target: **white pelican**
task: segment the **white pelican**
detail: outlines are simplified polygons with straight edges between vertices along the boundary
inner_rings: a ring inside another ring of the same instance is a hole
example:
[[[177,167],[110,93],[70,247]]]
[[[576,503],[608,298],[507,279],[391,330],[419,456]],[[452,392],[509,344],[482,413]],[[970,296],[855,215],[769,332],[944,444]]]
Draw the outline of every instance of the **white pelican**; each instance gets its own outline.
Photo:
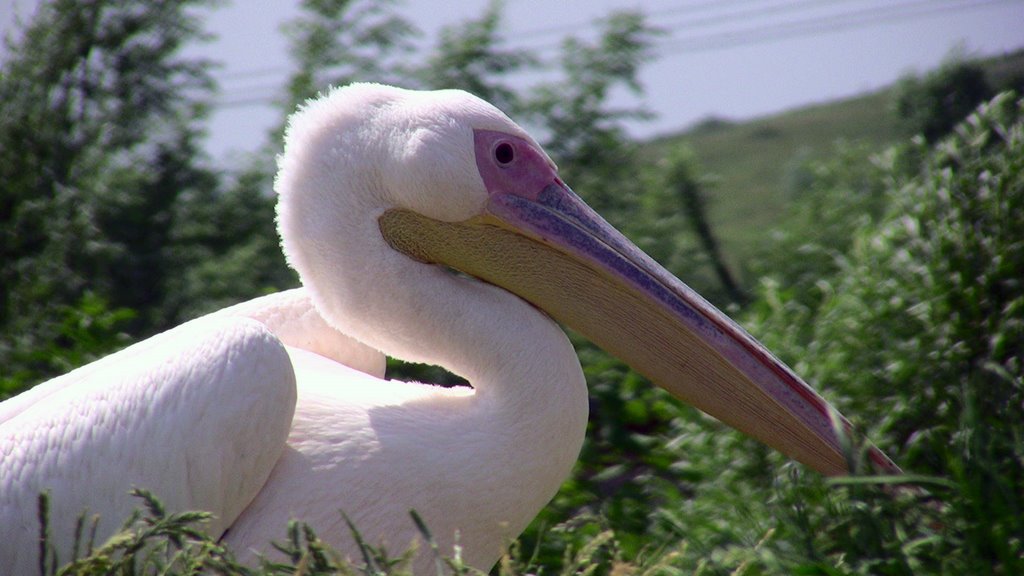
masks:
[[[415,92],[367,83],[334,90],[291,117],[276,182],[279,230],[287,260],[301,278],[304,288],[255,300],[200,318],[34,388],[0,405],[0,526],[0,566],[24,574],[38,566],[37,494],[51,490],[51,530],[60,558],[69,558],[74,520],[84,510],[101,514],[100,537],[110,534],[137,503],[127,493],[132,486],[150,488],[172,509],[205,509],[217,514],[209,529],[242,556],[270,552],[291,517],[307,521],[327,541],[351,553],[353,544],[341,512],[347,514],[368,541],[401,550],[418,537],[409,510],[419,512],[445,549],[450,550],[457,530],[466,562],[486,570],[554,494],[579,454],[587,419],[587,392],[578,359],[556,320],[574,328],[678,397],[825,474],[843,474],[847,468],[828,404],[744,331],[614,231],[560,180],[553,162],[527,133],[490,104],[461,91]],[[384,355],[447,367],[473,386],[453,389],[383,380]],[[418,571],[430,567],[429,553],[420,553]],[[877,451],[877,464],[896,469]]]

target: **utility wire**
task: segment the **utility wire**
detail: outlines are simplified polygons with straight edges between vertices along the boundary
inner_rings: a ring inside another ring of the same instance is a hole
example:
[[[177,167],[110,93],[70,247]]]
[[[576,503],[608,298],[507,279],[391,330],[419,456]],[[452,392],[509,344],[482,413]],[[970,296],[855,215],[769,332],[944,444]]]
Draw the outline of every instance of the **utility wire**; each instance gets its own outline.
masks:
[[[757,44],[792,36],[806,36],[898,20],[903,21],[938,14],[974,9],[992,5],[1019,2],[1019,0],[916,0],[909,2],[888,4],[818,16],[775,23],[760,24],[747,28],[710,33],[706,35],[686,38],[675,41],[665,39],[659,46],[662,50],[661,55],[673,54],[676,48],[699,50],[721,49],[748,44]],[[723,14],[671,25],[655,22],[655,26],[668,30],[671,37],[675,31],[754,19],[842,2],[833,0],[833,2],[800,1],[787,4],[766,7],[735,14]],[[559,48],[561,42],[554,42],[533,48],[536,52]]]
[[[1022,0],[918,0],[910,2],[839,12],[829,15],[801,18],[690,37],[663,41],[655,46],[659,58],[689,53],[715,51],[737,47],[763,44],[783,39],[803,37],[870,26],[899,23],[931,16],[969,11],[1001,4],[1015,3]],[[815,2],[804,0],[726,14],[720,13],[678,23],[668,28],[670,32],[687,29],[709,27],[716,24],[774,16],[811,7],[843,3],[850,0],[834,0],[830,2]],[[213,105],[220,109],[251,106],[272,103],[273,97],[252,96],[253,92],[274,91],[280,90],[280,85],[266,85],[245,89],[245,96],[234,97],[230,96]],[[222,74],[221,78],[252,78],[287,74],[287,67],[268,67]],[[686,7],[680,6],[649,12],[647,16],[682,12],[690,8],[699,8],[702,13],[713,7],[726,7],[751,3],[750,0],[739,0],[734,2],[722,3],[707,2]],[[515,34],[518,40],[530,34],[536,35],[557,33],[559,29],[547,28]],[[559,48],[561,41],[547,45],[528,47],[535,52]]]
[[[758,9],[735,12],[728,11],[730,7],[764,3],[763,0],[734,0],[730,2],[705,2],[694,4],[683,4],[645,12],[645,17],[650,19],[656,17],[684,13],[688,16],[713,11],[718,13],[702,18],[674,24],[655,24],[660,28],[674,32],[679,30],[726,22],[754,19],[772,14],[779,14],[809,7],[818,7],[847,2],[852,0],[807,0],[779,5],[762,6]],[[567,34],[594,27],[593,21],[533,29],[515,33],[516,40],[544,37],[556,39],[539,46],[524,46],[520,47],[536,52],[560,48],[563,37]],[[286,66],[276,66],[230,71],[219,74],[220,80],[251,79],[286,74],[290,69]]]
[[[730,1],[713,1],[694,4],[686,4],[644,12],[646,17],[653,17],[671,15],[685,12],[689,15],[710,11],[717,11],[730,6],[763,2],[763,0],[734,0]],[[594,21],[578,22],[570,24],[562,24],[514,33],[518,40],[555,35],[559,37],[569,33],[576,33],[583,29],[593,27]]]
[[[701,4],[701,8],[713,6],[720,9],[709,15],[697,18],[692,17],[708,10],[692,10],[685,6],[681,6],[642,13],[655,28],[674,34],[681,30],[710,27],[720,24],[734,24],[748,20],[762,20],[771,16],[776,16],[799,11],[818,10],[834,5],[860,0],[806,0],[777,4],[762,5],[752,9],[729,11],[729,6],[750,4],[751,0],[741,2]],[[587,25],[580,25],[560,27],[562,34],[576,32],[582,29],[593,27],[593,21]],[[559,47],[562,41],[557,40],[536,48],[540,50]],[[683,19],[657,18],[661,16],[670,16],[683,14]],[[532,34],[528,33],[516,34],[517,40]]]
[[[830,16],[817,17],[782,23],[766,27],[757,27],[683,39],[679,41],[662,44],[660,55],[664,56],[701,51],[719,50],[741,46],[762,44],[777,40],[808,36],[881,24],[893,24],[943,14],[963,12],[990,6],[1020,2],[1020,0],[972,0],[956,2],[937,2],[933,0],[916,2],[884,8],[867,9]]]

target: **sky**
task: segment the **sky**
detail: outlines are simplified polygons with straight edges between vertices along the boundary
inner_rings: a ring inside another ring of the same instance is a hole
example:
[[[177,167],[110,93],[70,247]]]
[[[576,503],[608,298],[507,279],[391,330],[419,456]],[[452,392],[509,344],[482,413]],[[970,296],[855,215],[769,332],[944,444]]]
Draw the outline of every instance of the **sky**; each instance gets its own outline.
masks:
[[[743,120],[881,89],[907,74],[930,71],[954,53],[988,57],[1024,48],[1024,0],[571,0],[505,0],[503,34],[509,46],[536,48],[543,58],[555,58],[559,41],[569,34],[592,39],[596,21],[614,10],[635,9],[645,12],[650,23],[664,30],[654,48],[655,57],[643,67],[641,78],[645,91],[641,99],[624,92],[616,95],[613,104],[627,106],[642,103],[655,114],[654,120],[630,124],[631,135],[642,138],[675,132],[708,117]],[[268,102],[280,92],[290,67],[281,25],[298,14],[298,1],[232,0],[204,13],[204,23],[216,39],[188,51],[221,62],[214,75],[222,87],[210,123],[207,148],[215,161],[257,148],[280,115]],[[439,28],[480,16],[489,0],[440,1],[408,0],[397,4],[398,12],[424,32],[419,40],[426,48],[435,43]],[[7,33],[14,25],[16,15],[30,16],[37,2],[30,0],[0,0],[0,29]]]

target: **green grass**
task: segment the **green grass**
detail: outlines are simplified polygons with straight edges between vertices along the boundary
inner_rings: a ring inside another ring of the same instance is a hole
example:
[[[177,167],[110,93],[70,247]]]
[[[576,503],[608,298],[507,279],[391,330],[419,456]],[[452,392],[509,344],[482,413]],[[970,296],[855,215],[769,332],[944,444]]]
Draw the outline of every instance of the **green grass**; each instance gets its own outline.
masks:
[[[235,576],[314,575],[373,576],[405,576],[413,574],[411,565],[416,553],[433,554],[436,575],[477,576],[486,573],[466,565],[461,559],[458,548],[445,552],[439,548],[428,527],[413,510],[409,514],[420,530],[426,550],[420,551],[414,546],[395,556],[366,542],[352,523],[344,518],[359,550],[356,559],[348,558],[324,542],[309,525],[296,521],[282,527],[283,539],[273,544],[279,553],[274,561],[263,557],[257,565],[240,564],[231,552],[205,531],[204,525],[212,516],[204,511],[168,512],[154,494],[144,490],[133,490],[132,494],[140,499],[140,507],[124,521],[120,530],[102,542],[96,542],[95,528],[98,518],[78,517],[73,556],[62,563],[50,542],[49,495],[43,492],[39,498],[40,548],[39,576],[171,575],[216,574]],[[603,566],[604,550],[614,545],[615,535],[610,531],[604,531],[578,550],[567,550],[562,569],[558,574],[569,575],[590,574]],[[491,573],[501,576],[512,576],[539,572],[544,570],[521,558],[516,545],[512,544]],[[668,565],[673,555],[667,554],[643,570],[629,568],[631,574],[653,573]],[[624,563],[615,563],[620,572],[628,566]]]

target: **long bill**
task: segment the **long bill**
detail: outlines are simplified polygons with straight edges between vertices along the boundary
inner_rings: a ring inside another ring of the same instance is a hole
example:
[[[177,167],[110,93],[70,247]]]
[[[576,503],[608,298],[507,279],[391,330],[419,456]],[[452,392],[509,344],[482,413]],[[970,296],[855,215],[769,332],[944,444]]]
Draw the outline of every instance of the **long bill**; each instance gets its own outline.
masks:
[[[421,261],[448,266],[511,291],[583,335],[683,401],[824,474],[837,475],[850,473],[840,436],[851,432],[849,423],[820,396],[743,329],[641,251],[590,208],[555,176],[539,189],[526,192],[492,192],[483,214],[461,222],[443,222],[406,210],[389,210],[379,220],[381,231],[391,246]],[[870,459],[880,472],[900,471],[881,451],[870,447]]]

